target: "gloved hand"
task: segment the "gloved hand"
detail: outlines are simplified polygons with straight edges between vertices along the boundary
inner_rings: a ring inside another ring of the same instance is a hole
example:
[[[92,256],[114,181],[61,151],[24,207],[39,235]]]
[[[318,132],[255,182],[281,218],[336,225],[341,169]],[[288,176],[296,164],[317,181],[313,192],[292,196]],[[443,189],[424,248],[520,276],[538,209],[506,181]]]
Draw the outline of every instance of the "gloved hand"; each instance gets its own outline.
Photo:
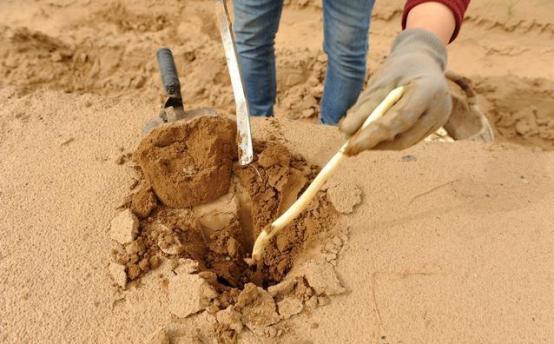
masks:
[[[399,150],[412,146],[432,133],[446,123],[452,108],[452,102],[444,72],[447,62],[447,54],[445,46],[433,33],[420,29],[408,29],[399,34],[393,44],[390,55],[372,77],[367,89],[361,94],[356,103],[348,112],[346,117],[340,124],[340,130],[352,138],[345,152],[348,155],[355,155],[365,150],[375,149]],[[385,115],[375,121],[363,130],[357,133],[365,120],[390,91],[399,86],[405,86],[404,96]]]

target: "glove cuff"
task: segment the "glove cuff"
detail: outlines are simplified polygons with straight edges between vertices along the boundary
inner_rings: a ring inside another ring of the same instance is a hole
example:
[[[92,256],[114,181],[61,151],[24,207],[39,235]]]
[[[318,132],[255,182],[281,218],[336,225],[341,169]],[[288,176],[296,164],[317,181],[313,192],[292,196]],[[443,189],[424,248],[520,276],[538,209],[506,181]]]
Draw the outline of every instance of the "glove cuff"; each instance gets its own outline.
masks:
[[[415,28],[417,29],[406,29],[397,36],[392,45],[391,54],[402,54],[405,52],[411,52],[418,51],[426,54],[433,58],[438,64],[444,73],[447,63],[447,51],[442,41],[441,41],[432,33],[423,29]]]

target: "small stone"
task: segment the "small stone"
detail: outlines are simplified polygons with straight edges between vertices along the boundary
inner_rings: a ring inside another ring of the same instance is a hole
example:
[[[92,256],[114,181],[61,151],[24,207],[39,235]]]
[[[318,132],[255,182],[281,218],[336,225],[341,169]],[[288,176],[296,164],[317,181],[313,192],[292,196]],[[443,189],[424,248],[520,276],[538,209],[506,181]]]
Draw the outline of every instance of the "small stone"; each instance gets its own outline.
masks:
[[[114,263],[113,262],[109,264],[109,272],[113,280],[116,284],[122,288],[126,287],[127,280],[127,276],[125,270],[125,266],[120,264]]]
[[[243,328],[243,325],[241,321],[241,314],[235,311],[231,305],[224,310],[217,312],[216,317],[219,323],[227,326],[233,330],[237,333],[241,332]]]
[[[169,311],[178,317],[183,318],[201,311],[208,307],[211,300],[217,296],[216,291],[202,278],[197,275],[183,273],[170,277],[168,290],[169,296]]]
[[[110,234],[111,239],[116,241],[122,244],[126,244],[132,242],[136,237],[138,233],[139,223],[138,218],[128,209],[126,209],[113,219],[111,223]]]
[[[163,328],[160,328],[151,335],[147,341],[147,344],[170,344],[170,340],[166,332]]]
[[[303,309],[303,305],[302,301],[297,298],[293,297],[286,297],[281,301],[277,303],[279,313],[283,319],[288,319],[295,315],[300,313]]]

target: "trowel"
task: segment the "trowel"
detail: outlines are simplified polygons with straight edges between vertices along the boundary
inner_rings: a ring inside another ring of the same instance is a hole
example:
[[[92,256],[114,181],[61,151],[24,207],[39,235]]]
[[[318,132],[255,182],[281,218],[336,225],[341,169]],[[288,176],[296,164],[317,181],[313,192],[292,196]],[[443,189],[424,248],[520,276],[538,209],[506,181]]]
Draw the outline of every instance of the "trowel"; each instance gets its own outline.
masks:
[[[250,164],[254,158],[250,121],[250,113],[248,105],[240,67],[238,61],[237,51],[227,8],[224,0],[215,0],[216,6],[216,13],[223,44],[234,95],[236,108],[236,118],[238,139],[237,140],[239,148],[239,165],[244,166]]]

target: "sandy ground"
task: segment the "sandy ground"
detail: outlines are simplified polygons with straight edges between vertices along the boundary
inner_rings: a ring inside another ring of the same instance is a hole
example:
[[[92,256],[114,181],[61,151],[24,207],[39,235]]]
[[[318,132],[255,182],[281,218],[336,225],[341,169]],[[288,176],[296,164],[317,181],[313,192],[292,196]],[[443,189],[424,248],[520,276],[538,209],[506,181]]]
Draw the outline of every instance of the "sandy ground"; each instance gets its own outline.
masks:
[[[473,3],[460,39],[451,47],[450,68],[471,78],[482,97],[482,106],[495,126],[499,142],[492,145],[465,142],[421,144],[405,152],[371,152],[346,162],[334,178],[339,184],[355,185],[362,191],[362,202],[351,215],[340,215],[338,227],[349,229],[349,238],[337,262],[336,271],[348,293],[331,297],[330,304],[306,311],[284,322],[286,329],[279,339],[257,336],[245,329],[238,342],[464,343],[549,343],[554,336],[553,270],[554,224],[554,91],[552,2],[536,0],[524,2],[486,1]],[[0,12],[0,212],[0,341],[8,343],[142,343],[159,327],[167,328],[174,342],[207,321],[202,315],[179,320],[168,311],[169,299],[155,271],[124,291],[115,286],[108,272],[112,246],[108,231],[116,208],[130,191],[134,171],[129,164],[118,164],[121,154],[131,153],[140,141],[142,124],[159,110],[160,86],[153,56],[156,48],[167,44],[175,50],[188,107],[211,106],[232,114],[234,105],[209,1],[170,1],[100,2],[51,0],[47,1],[1,1]],[[309,163],[323,165],[342,141],[336,129],[314,125],[325,61],[320,49],[321,14],[316,3],[291,0],[285,11],[278,43],[280,77],[277,130],[274,122],[254,120],[255,137],[278,136],[292,151],[302,154]],[[379,64],[398,28],[400,1],[380,2],[374,15],[370,72]]]

